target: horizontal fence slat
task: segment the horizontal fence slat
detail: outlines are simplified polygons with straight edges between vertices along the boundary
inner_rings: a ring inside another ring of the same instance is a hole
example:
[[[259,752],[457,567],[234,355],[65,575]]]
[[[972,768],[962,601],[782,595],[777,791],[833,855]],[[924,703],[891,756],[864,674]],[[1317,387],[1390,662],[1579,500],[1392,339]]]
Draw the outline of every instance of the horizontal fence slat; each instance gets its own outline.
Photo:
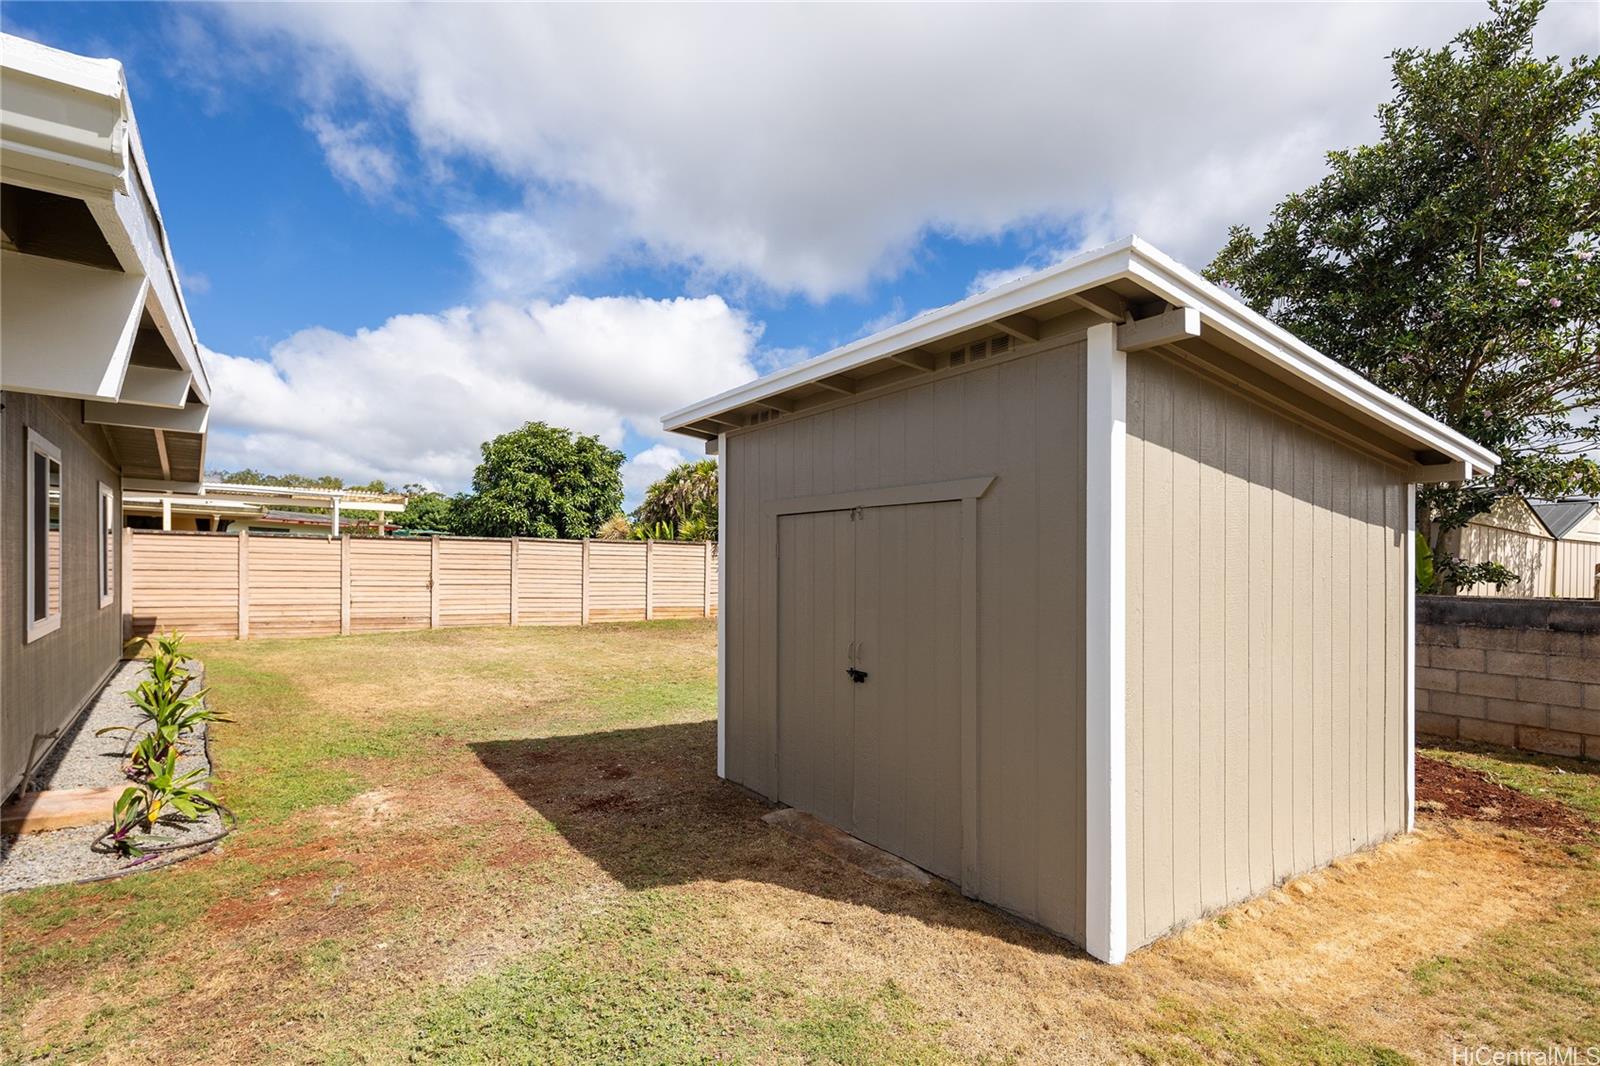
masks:
[[[583,621],[585,594],[584,558],[588,558],[587,592],[590,621],[606,622],[715,616],[718,599],[717,553],[702,543],[609,541],[582,541],[523,539],[514,554],[509,539],[439,538],[436,570],[430,539],[350,538],[347,570],[339,541],[327,538],[251,533],[247,539],[248,589],[243,599],[240,591],[241,539],[231,534],[131,530],[129,612],[135,635],[175,629],[200,638],[237,638],[241,613],[248,614],[250,636],[329,636],[341,631],[341,608],[347,594],[350,633],[370,633],[430,628],[434,592],[438,593],[440,626],[502,625],[577,625]]]

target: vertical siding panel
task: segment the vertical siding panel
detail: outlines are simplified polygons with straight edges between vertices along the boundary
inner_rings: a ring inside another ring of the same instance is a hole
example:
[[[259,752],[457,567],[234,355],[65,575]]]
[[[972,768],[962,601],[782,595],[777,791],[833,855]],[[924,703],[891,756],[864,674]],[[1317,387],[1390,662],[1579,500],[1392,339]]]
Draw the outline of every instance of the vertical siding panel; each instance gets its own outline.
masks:
[[[1073,413],[1073,425],[1066,430],[1071,444],[1068,489],[1070,519],[1065,540],[1069,550],[1063,565],[1068,577],[1068,615],[1062,619],[1063,639],[1070,645],[1067,658],[1071,666],[1071,683],[1063,706],[1072,739],[1069,771],[1080,782],[1070,787],[1072,819],[1072,847],[1069,858],[1077,875],[1069,880],[1074,921],[1072,929],[1081,943],[1085,934],[1086,889],[1082,858],[1086,853],[1086,797],[1083,785],[1086,750],[1086,718],[1083,697],[1085,691],[1087,652],[1082,623],[1086,616],[1086,578],[1080,562],[1086,557],[1086,471],[1087,365],[1085,345],[1070,347],[1065,357],[1071,370],[1069,379],[1071,390],[1066,409]]]
[[[1126,564],[1127,586],[1126,621],[1126,792],[1127,916],[1129,945],[1142,944],[1148,939],[1145,933],[1145,782],[1144,719],[1146,660],[1146,615],[1148,565],[1145,552],[1145,525],[1146,503],[1145,467],[1150,429],[1145,413],[1150,391],[1145,381],[1150,357],[1136,353],[1127,358],[1127,424],[1126,453],[1127,487]]]
[[[1368,632],[1368,694],[1365,708],[1367,759],[1367,841],[1375,842],[1383,838],[1384,796],[1384,754],[1383,750],[1386,644],[1383,619],[1385,598],[1383,506],[1384,489],[1380,470],[1371,468],[1368,476],[1366,546],[1368,557],[1368,571],[1366,628]]]
[[[1332,562],[1330,501],[1331,497],[1331,450],[1321,438],[1313,438],[1312,529],[1313,551],[1309,568],[1312,573],[1312,688],[1312,852],[1314,865],[1324,865],[1332,856],[1331,804],[1332,800],[1330,688],[1331,605],[1330,601]]]
[[[1224,469],[1225,456],[1219,407],[1226,395],[1213,387],[1201,385],[1196,406],[1199,412],[1198,521],[1194,529],[1198,536],[1198,554],[1194,564],[1195,579],[1199,584],[1198,623],[1196,630],[1199,647],[1199,741],[1198,746],[1199,876],[1200,904],[1205,911],[1222,906],[1226,900],[1226,713],[1223,672],[1225,661],[1223,598],[1227,582]]]
[[[1172,804],[1173,888],[1175,916],[1180,918],[1197,912],[1200,904],[1201,799],[1199,765],[1201,754],[1200,687],[1200,564],[1196,539],[1200,511],[1198,454],[1200,442],[1199,395],[1192,375],[1181,371],[1173,374],[1173,445],[1172,560],[1169,581],[1172,592],[1173,627],[1172,638]]]
[[[1329,795],[1331,848],[1338,855],[1351,847],[1350,822],[1350,749],[1348,723],[1350,704],[1350,637],[1349,588],[1354,579],[1351,562],[1349,509],[1351,460],[1347,454],[1335,453],[1330,462],[1330,498],[1329,502],[1330,544],[1329,628],[1327,645],[1330,677],[1328,747],[1330,763]]]
[[[1012,822],[1010,768],[1006,765],[1007,716],[994,709],[1003,707],[1001,644],[1004,620],[1007,610],[1003,555],[1006,545],[1006,510],[1012,490],[1009,478],[1000,478],[978,505],[979,569],[979,750],[980,890],[983,897],[1014,908],[1018,888],[1006,878],[1013,860],[1009,854],[1018,846],[1017,828]],[[995,368],[987,367],[965,375],[962,414],[968,460],[975,469],[993,469],[1007,457],[1000,445],[1003,417]]]
[[[1145,621],[1145,768],[1145,924],[1148,932],[1168,928],[1174,921],[1173,866],[1174,782],[1174,710],[1173,613],[1171,609],[1148,612]],[[1171,579],[1174,526],[1173,390],[1173,374],[1169,364],[1147,355],[1147,377],[1152,393],[1146,414],[1150,424],[1145,454],[1145,594],[1161,603],[1175,595]]]
[[[1002,551],[1009,564],[1002,569],[1005,609],[999,633],[1001,705],[1013,709],[1004,718],[1004,747],[1012,837],[1008,849],[1010,860],[1003,878],[1010,887],[1008,905],[1026,916],[1039,915],[1039,849],[1041,838],[1039,775],[1040,705],[1036,664],[1038,660],[1038,516],[1037,437],[1033,418],[1036,400],[1038,358],[997,365],[992,371],[1000,383],[1003,454],[1010,457],[1012,472],[1005,500]],[[1051,812],[1052,831],[1060,828],[1057,812]]]
[[[1311,571],[1316,568],[1312,531],[1312,448],[1303,429],[1293,428],[1293,537],[1289,553],[1292,588],[1293,689],[1291,707],[1287,709],[1292,721],[1292,871],[1306,871],[1314,865],[1312,847],[1312,729],[1314,690],[1312,665],[1314,626],[1313,581]]]
[[[1349,706],[1345,726],[1350,739],[1350,834],[1352,843],[1363,844],[1368,841],[1367,802],[1367,736],[1365,712],[1370,665],[1368,652],[1370,632],[1368,604],[1370,547],[1367,535],[1368,470],[1364,462],[1352,460],[1349,513],[1351,583],[1348,594],[1351,625],[1350,640]]]
[[[1282,422],[1275,422],[1272,459],[1274,492],[1273,507],[1272,587],[1274,600],[1270,669],[1273,679],[1271,742],[1273,749],[1273,848],[1275,880],[1293,874],[1293,765],[1294,649],[1293,633],[1295,588],[1294,577],[1293,434]]]
[[[1273,737],[1276,679],[1270,666],[1275,646],[1273,623],[1277,605],[1272,582],[1276,575],[1274,531],[1275,505],[1273,447],[1275,428],[1264,419],[1256,417],[1249,420],[1250,465],[1249,504],[1250,574],[1250,829],[1251,888],[1258,891],[1273,883],[1276,873],[1273,818],[1275,765]]]
[[[1248,470],[1249,460],[1249,410],[1237,397],[1228,396],[1221,413],[1225,454],[1223,560],[1226,589],[1222,610],[1225,635],[1224,680],[1225,719],[1223,790],[1225,809],[1225,842],[1226,898],[1239,900],[1250,891],[1249,789],[1250,777],[1250,607],[1251,573]]]
[[[1031,549],[1036,570],[1034,618],[1029,622],[1035,634],[1032,700],[1040,711],[1034,752],[1038,814],[1035,827],[1039,920],[1047,925],[1079,932],[1072,886],[1076,804],[1073,787],[1079,776],[1061,771],[1074,757],[1071,708],[1074,679],[1070,646],[1064,646],[1064,636],[1082,630],[1083,611],[1070,592],[1070,568],[1081,570],[1081,555],[1073,546],[1071,500],[1075,494],[1073,472],[1077,467],[1077,418],[1061,418],[1062,397],[1076,408],[1076,393],[1069,356],[1059,350],[1029,361],[1036,364],[1037,378],[1027,399],[1035,439],[1030,442],[1036,481],[1034,527]]]

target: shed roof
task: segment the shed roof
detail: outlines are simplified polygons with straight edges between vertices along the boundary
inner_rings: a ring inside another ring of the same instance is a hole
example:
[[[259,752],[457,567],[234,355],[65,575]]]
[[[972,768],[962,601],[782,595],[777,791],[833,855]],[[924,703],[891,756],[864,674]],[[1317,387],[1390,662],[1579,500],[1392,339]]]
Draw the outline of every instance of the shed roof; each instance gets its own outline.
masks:
[[[1162,313],[1182,318],[1181,338],[1167,337],[1147,345],[1229,377],[1246,390],[1290,402],[1302,413],[1347,439],[1378,446],[1396,460],[1470,477],[1495,469],[1498,456],[1317,351],[1137,236],[1131,236],[954,304],[918,316],[863,339],[668,414],[661,420],[666,429],[705,438],[912,379],[937,367],[943,351],[989,336],[1009,337],[1024,343],[1053,335],[1040,327],[1048,320],[1068,328],[1111,320],[1126,330]],[[1459,480],[1442,473],[1418,473],[1421,480]],[[1173,332],[1140,328],[1145,335]]]
[[[1555,539],[1561,539],[1580,525],[1600,506],[1600,502],[1590,499],[1572,499],[1551,502],[1529,501],[1531,507]]]

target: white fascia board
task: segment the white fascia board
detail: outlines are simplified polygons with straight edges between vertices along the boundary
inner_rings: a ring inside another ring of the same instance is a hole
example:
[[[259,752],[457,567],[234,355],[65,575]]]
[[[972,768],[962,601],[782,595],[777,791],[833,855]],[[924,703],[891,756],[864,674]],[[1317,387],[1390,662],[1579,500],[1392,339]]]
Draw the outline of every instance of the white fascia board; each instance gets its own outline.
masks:
[[[1093,287],[1126,275],[1133,238],[1126,238],[1111,245],[1082,254],[1048,270],[1030,275],[941,309],[917,317],[856,342],[665,415],[661,423],[666,430],[678,430],[690,424],[819,379],[829,377],[956,334],[1011,314],[1023,312],[1064,297],[1074,291]]]
[[[128,365],[116,402],[174,409],[184,408],[193,376],[188,370],[172,370],[135,365]]]
[[[0,303],[6,308],[0,323],[0,388],[89,400],[114,400],[120,392],[149,289],[145,278],[63,261],[13,252],[0,253]]]
[[[1174,305],[1198,307],[1204,321],[1234,340],[1252,349],[1343,405],[1361,410],[1455,460],[1469,461],[1481,473],[1490,472],[1500,464],[1498,456],[1316,350],[1141,239],[1133,238],[1132,278]]]
[[[172,265],[163,232],[140,183],[133,182],[128,194],[115,194],[112,201],[117,226],[126,237],[124,241],[112,240],[113,250],[131,249],[139,264],[139,269],[150,278],[151,312],[180,365],[194,375],[193,385],[202,402],[210,403],[210,389],[202,368],[195,336],[185,308],[178,294],[175,269]]]
[[[83,57],[10,35],[0,35],[0,157],[7,181],[69,195],[82,195],[84,191],[101,194],[124,188],[125,89],[122,65],[114,60]]]
[[[208,425],[210,409],[208,405],[191,403],[179,409],[98,401],[86,401],[84,407],[84,423],[92,424],[204,435]]]

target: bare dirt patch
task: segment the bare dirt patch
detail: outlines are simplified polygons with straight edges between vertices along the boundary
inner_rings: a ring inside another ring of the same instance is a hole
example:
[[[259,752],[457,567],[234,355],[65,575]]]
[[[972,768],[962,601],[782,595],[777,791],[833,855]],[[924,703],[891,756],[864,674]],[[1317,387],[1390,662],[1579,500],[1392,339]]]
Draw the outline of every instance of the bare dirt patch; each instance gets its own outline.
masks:
[[[1570,808],[1558,802],[1536,798],[1493,781],[1479,772],[1420,755],[1417,759],[1417,801],[1419,810],[1449,818],[1462,818],[1491,823],[1523,831],[1549,840],[1573,843],[1587,841],[1594,833],[1594,827]]]

